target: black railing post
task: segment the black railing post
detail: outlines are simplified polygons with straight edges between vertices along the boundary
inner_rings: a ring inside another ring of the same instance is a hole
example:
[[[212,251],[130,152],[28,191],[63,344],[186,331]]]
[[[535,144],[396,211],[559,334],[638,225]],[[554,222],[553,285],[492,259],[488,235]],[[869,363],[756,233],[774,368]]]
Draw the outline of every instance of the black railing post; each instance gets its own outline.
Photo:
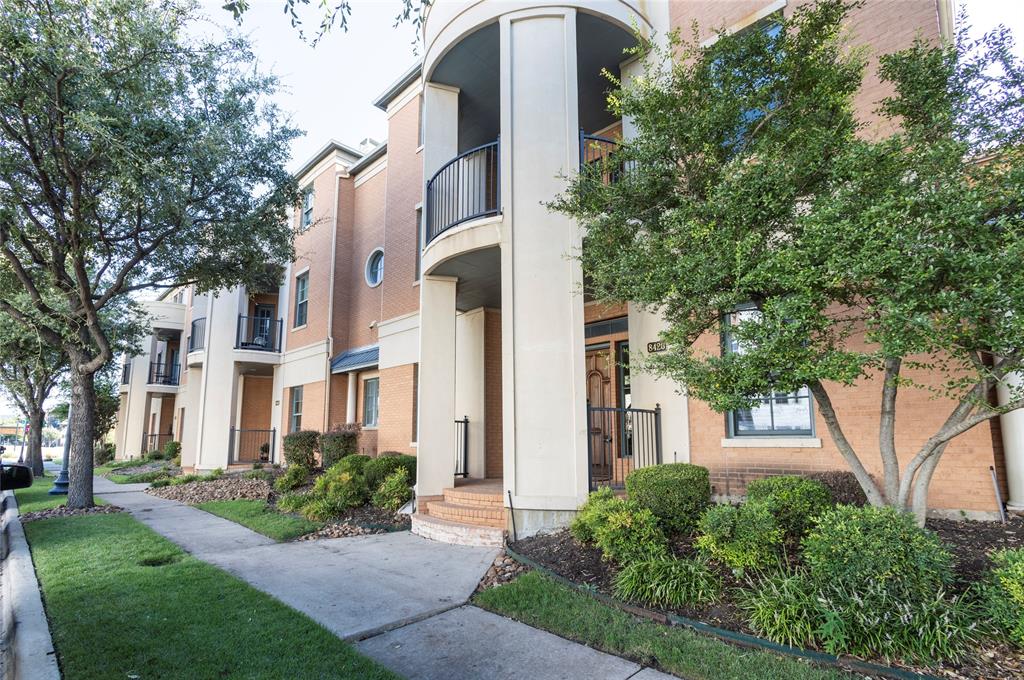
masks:
[[[234,426],[231,426],[229,430],[228,462],[229,465],[234,462],[235,452],[235,434],[236,430]]]
[[[587,455],[588,492],[593,492],[595,489],[593,478],[593,451],[592,442],[593,438],[591,430],[592,430],[591,417],[592,419],[591,405],[588,398],[586,409]]]
[[[463,449],[462,453],[463,461],[463,476],[468,478],[468,449],[469,441],[468,432],[469,420],[468,416],[464,416],[463,423]]]
[[[661,464],[663,460],[662,443],[661,412],[660,404],[656,404],[654,415],[655,420],[656,456],[656,464]]]
[[[276,436],[276,427],[271,427],[270,450],[270,461],[271,463],[275,462]]]
[[[276,320],[277,326],[277,345],[275,350],[279,352],[283,351],[283,320],[281,319]]]

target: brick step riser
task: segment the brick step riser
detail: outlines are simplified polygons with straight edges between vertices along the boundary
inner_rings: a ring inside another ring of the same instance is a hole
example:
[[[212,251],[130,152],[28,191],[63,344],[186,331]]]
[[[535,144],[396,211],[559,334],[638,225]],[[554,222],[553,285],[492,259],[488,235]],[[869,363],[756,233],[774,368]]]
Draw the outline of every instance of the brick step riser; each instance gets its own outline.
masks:
[[[504,528],[505,520],[503,509],[499,511],[482,510],[463,506],[457,506],[429,503],[427,507],[429,516],[434,517],[461,524],[469,524],[499,528]]]

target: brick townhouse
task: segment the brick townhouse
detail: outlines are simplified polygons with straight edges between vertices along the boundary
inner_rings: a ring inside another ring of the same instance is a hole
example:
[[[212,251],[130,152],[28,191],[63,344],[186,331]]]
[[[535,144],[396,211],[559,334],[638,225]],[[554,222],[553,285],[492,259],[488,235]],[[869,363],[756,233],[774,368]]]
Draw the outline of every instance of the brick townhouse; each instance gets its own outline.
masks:
[[[493,543],[514,523],[520,535],[564,524],[596,484],[619,484],[632,467],[678,460],[709,467],[717,495],[737,496],[749,480],[769,474],[846,469],[806,391],[767,398],[759,407],[722,416],[663,380],[629,369],[629,357],[656,350],[662,319],[628,304],[605,306],[585,298],[579,264],[567,255],[582,246],[579,226],[543,206],[564,187],[564,176],[602,148],[634,133],[629,123],[606,113],[604,67],[628,81],[640,68],[622,52],[634,42],[632,26],[652,37],[699,23],[702,38],[713,39],[714,29],[757,30],[801,4],[787,0],[523,2],[441,0],[432,4],[423,29],[423,58],[374,102],[388,115],[388,143],[357,149],[332,141],[297,173],[305,193],[295,217],[297,255],[275,290],[232,290],[195,298],[189,291],[171,291],[150,306],[154,317],[150,350],[127,364],[117,444],[119,456],[135,455],[171,437],[182,442],[184,466],[205,469],[280,457],[280,436],[297,428],[322,430],[353,421],[363,425],[360,447],[369,454],[400,451],[418,455],[418,507],[412,530],[440,540]],[[996,467],[1000,491],[1013,507],[1024,505],[1024,416],[1016,412],[977,427],[951,443],[935,475],[930,502],[934,509],[989,515],[998,509],[988,466]],[[859,115],[874,126],[874,108],[887,91],[874,74],[877,55],[905,47],[918,35],[934,41],[953,35],[949,0],[869,0],[849,18],[852,41],[874,55],[856,104]],[[877,442],[878,380],[839,390],[833,399],[855,446]],[[902,390],[897,440],[906,456],[937,426],[951,405],[918,390]]]

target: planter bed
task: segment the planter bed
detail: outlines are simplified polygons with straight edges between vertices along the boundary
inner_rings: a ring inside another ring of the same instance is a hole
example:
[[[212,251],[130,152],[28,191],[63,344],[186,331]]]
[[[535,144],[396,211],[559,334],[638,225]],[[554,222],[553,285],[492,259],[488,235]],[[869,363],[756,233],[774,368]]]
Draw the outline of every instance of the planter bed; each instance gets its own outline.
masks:
[[[511,546],[514,551],[563,578],[608,597],[613,597],[613,581],[619,567],[603,559],[600,549],[577,541],[565,530],[521,540]],[[995,549],[1021,547],[1024,543],[1024,518],[1015,518],[1009,523],[938,520],[929,521],[928,525],[948,546],[954,557],[959,587],[963,588],[975,582],[990,565],[987,554]],[[994,680],[1010,680],[1024,677],[1024,651],[993,642],[986,642],[972,657],[957,665],[945,665],[934,668],[897,667],[917,672],[959,680],[982,678]],[[728,568],[715,567],[723,582],[723,599],[711,606],[652,609],[652,611],[679,616],[729,631],[754,635],[736,604],[731,599],[730,592],[744,584]],[[673,542],[672,549],[677,557],[693,557],[695,551],[689,539],[680,539]],[[874,663],[885,664],[883,660],[871,659]]]
[[[318,530],[300,537],[295,540],[314,540],[326,538],[340,538],[363,535],[376,534],[408,530],[411,522],[410,516],[371,506],[364,506],[351,509],[331,521]]]

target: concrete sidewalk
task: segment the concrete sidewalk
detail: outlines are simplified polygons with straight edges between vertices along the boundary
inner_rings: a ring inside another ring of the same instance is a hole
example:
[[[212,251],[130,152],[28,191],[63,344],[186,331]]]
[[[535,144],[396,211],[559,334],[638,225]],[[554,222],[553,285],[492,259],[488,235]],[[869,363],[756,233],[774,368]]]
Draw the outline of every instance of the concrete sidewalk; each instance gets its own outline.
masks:
[[[530,678],[538,680],[578,678],[652,680],[669,677],[623,659],[603,653],[466,604],[496,555],[496,549],[446,545],[403,532],[327,540],[279,543],[210,513],[97,479],[95,492],[109,502],[125,507],[133,516],[200,559],[224,569],[316,620],[340,637],[356,642],[361,651],[407,678],[423,680]]]

